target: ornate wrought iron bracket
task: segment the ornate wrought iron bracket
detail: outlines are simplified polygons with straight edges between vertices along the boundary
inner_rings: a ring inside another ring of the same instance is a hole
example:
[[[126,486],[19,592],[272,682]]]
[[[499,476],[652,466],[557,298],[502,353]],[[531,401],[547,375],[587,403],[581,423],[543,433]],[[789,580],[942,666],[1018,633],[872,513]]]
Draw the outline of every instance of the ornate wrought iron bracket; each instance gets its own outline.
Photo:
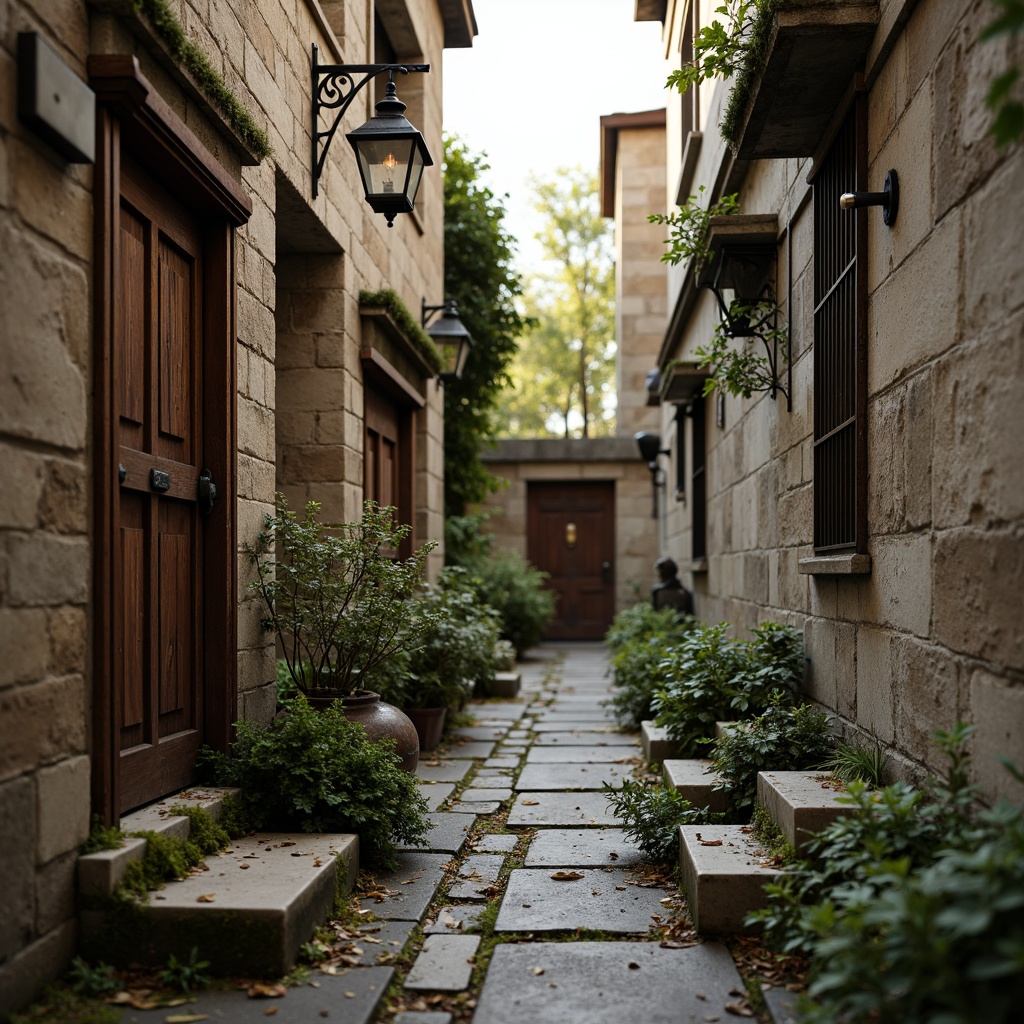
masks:
[[[328,150],[343,116],[357,94],[367,83],[380,74],[387,72],[391,81],[395,73],[429,72],[430,64],[396,64],[334,65],[320,64],[318,60],[318,48],[315,42],[312,46],[312,192],[314,199],[318,194],[318,182],[324,167]],[[329,129],[321,131],[319,127],[320,110],[337,110]]]

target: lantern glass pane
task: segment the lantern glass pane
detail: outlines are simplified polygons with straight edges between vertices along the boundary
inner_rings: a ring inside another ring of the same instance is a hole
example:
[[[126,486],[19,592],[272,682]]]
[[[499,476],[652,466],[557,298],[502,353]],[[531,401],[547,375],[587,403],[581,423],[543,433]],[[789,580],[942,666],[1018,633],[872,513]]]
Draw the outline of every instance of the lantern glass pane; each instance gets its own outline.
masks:
[[[372,140],[359,139],[358,151],[362,174],[368,196],[401,195],[405,190],[410,160],[418,158],[414,140],[398,138]]]

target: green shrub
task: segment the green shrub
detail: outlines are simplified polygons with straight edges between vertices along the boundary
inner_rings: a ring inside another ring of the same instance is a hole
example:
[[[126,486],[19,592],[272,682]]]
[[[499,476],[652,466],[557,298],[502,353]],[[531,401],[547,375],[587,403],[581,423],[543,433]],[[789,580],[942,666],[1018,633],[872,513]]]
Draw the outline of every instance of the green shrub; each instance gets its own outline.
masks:
[[[501,638],[512,643],[518,656],[537,644],[542,638],[555,610],[555,595],[543,586],[548,574],[541,572],[515,551],[507,550],[469,565],[471,585],[482,603],[490,606],[499,614],[501,621]]]
[[[863,748],[845,742],[837,745],[835,750],[822,766],[843,782],[848,782],[858,778],[875,788],[883,786],[887,765],[887,759],[879,746]]]
[[[244,721],[237,723],[238,736],[231,757],[205,749],[204,757],[218,784],[242,787],[242,798],[257,828],[286,831],[358,833],[362,850],[386,866],[395,866],[395,843],[421,844],[427,828],[426,805],[413,776],[401,770],[392,740],[369,742],[361,725],[348,722],[337,703],[318,714],[301,695],[284,703],[285,711],[267,727]]]
[[[618,789],[604,782],[603,791],[614,814],[622,819],[625,836],[637,843],[644,855],[653,862],[664,864],[676,863],[679,852],[678,828],[684,824],[705,824],[723,819],[723,815],[711,814],[707,808],[696,808],[675,789],[667,787],[656,781],[642,782],[626,779]]]
[[[777,692],[764,713],[750,722],[746,728],[732,730],[714,742],[710,756],[714,773],[722,780],[719,787],[727,793],[733,815],[748,819],[755,805],[757,773],[763,771],[798,771],[818,768],[831,751],[833,744],[829,716],[809,705],[792,706],[782,703],[781,694]]]
[[[971,728],[961,725],[937,736],[951,763],[946,783],[931,780],[921,792],[901,782],[874,792],[858,781],[850,783],[851,814],[823,831],[810,849],[811,859],[794,863],[778,884],[767,887],[770,906],[750,917],[764,924],[767,941],[812,956],[810,1002],[802,1019],[813,1024],[836,1021],[892,1024],[964,1024],[1017,1021],[1024,992],[1024,810],[1006,803],[971,814],[973,790],[967,783],[966,743]]]
[[[393,507],[381,508],[367,501],[359,523],[326,524],[319,521],[320,504],[308,501],[302,518],[288,508],[284,494],[277,495],[277,515],[267,517],[254,545],[245,547],[258,576],[249,588],[259,594],[265,604],[264,630],[275,635],[293,685],[303,692],[329,691],[350,694],[362,686],[362,677],[402,650],[415,649],[431,624],[423,615],[412,617],[405,602],[421,584],[425,560],[434,544],[425,544],[405,560],[389,557],[409,535],[410,527],[395,524]]]
[[[429,587],[422,596],[414,600],[411,613],[433,621],[433,626],[422,639],[422,645],[410,661],[409,672],[402,706],[422,707],[446,707],[460,711],[471,694],[474,682],[478,680],[485,684],[494,679],[494,647],[500,636],[500,618],[495,610],[479,600],[470,586],[468,570],[457,567],[446,567],[435,586]]]
[[[794,629],[768,622],[753,630],[754,638],[746,643],[726,637],[730,625],[722,623],[714,626],[696,626],[671,649],[660,670],[664,682],[651,702],[658,723],[681,748],[681,757],[696,756],[714,735],[716,721],[755,717],[766,710],[772,693],[781,692],[781,701],[788,702],[799,686],[803,670],[800,636]]]
[[[610,651],[614,654],[631,643],[657,637],[667,642],[679,638],[693,627],[687,617],[680,617],[674,609],[655,610],[649,602],[635,604],[622,610],[616,614],[605,636],[605,642]]]

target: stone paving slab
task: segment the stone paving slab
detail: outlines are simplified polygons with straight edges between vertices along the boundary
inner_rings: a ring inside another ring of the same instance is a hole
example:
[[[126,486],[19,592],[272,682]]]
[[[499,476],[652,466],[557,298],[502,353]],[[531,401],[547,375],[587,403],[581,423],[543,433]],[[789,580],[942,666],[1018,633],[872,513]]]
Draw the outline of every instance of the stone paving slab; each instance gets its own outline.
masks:
[[[435,920],[428,924],[424,922],[424,933],[429,934],[440,934],[467,933],[478,929],[480,917],[486,909],[486,904],[477,903],[475,904],[458,904],[448,905],[440,908]]]
[[[733,1019],[724,1009],[725,1004],[735,1001],[729,990],[744,987],[727,949],[715,942],[678,950],[662,949],[656,944],[614,942],[503,944],[495,950],[473,1020],[475,1024],[622,1024],[676,1024]]]
[[[387,920],[389,921],[376,921],[358,928],[364,937],[357,942],[357,946],[363,950],[360,956],[360,963],[369,966],[377,965],[382,962],[386,965],[389,961],[381,958],[386,955],[391,957],[399,955],[416,925],[414,921]]]
[[[550,868],[537,869],[518,869],[511,872],[495,926],[495,931],[539,932],[569,930],[578,928],[595,929],[619,933],[646,933],[653,923],[651,914],[664,914],[665,909],[659,902],[665,895],[664,890],[628,884],[630,876],[626,869],[582,869],[582,878],[569,881],[554,880]]]
[[[510,740],[520,739],[524,739],[528,738],[529,734],[528,730],[519,729],[509,730],[506,738]]]
[[[497,883],[499,874],[504,863],[504,856],[500,854],[475,853],[466,858],[448,892],[448,896],[454,900],[486,900],[494,893],[489,892]]]
[[[518,767],[520,760],[517,756],[507,755],[505,756],[489,757],[484,761],[483,768],[513,769]]]
[[[470,740],[465,742],[453,742],[448,749],[445,756],[450,759],[466,759],[487,758],[491,756],[495,746],[494,742],[474,741]]]
[[[421,760],[417,768],[416,775],[419,779],[437,782],[451,782],[456,783],[462,780],[473,767],[468,761],[457,761],[443,762],[436,760],[425,761]]]
[[[598,707],[584,706],[561,707],[554,705],[545,708],[539,718],[544,721],[561,721],[559,720],[586,722],[614,720],[614,714],[610,709],[606,710]]]
[[[565,745],[588,746],[612,746],[637,747],[637,737],[631,734],[611,732],[602,732],[590,730],[563,730],[554,732],[549,731],[540,733],[535,739],[533,749],[539,746]]]
[[[452,810],[458,813],[477,815],[489,815],[494,813],[500,808],[500,801],[460,802],[452,804]]]
[[[508,775],[502,775],[484,776],[478,774],[473,780],[472,785],[474,789],[478,790],[483,789],[495,791],[507,790],[512,780]],[[506,799],[503,797],[491,796],[492,799]]]
[[[404,1011],[395,1015],[393,1024],[451,1024],[453,1014],[443,1011]]]
[[[479,852],[498,853],[508,853],[514,850],[519,837],[513,834],[488,834],[481,837],[475,844],[475,849]]]
[[[608,809],[606,797],[599,793],[562,793],[560,792],[520,792],[509,814],[507,823],[510,827],[533,825],[545,825],[577,827],[591,825],[621,825],[621,821]]]
[[[393,893],[379,902],[374,897],[359,896],[362,909],[369,909],[379,919],[419,922],[443,879],[445,868],[451,859],[447,854],[400,852],[398,856],[399,866],[398,871],[385,873],[375,872],[374,878],[378,886]]]
[[[621,785],[622,780],[631,776],[632,766],[602,763],[596,764],[555,763],[557,764],[527,764],[520,773],[515,789],[521,790],[600,790],[604,782],[616,785]]]
[[[456,992],[465,989],[469,982],[473,968],[472,959],[480,943],[479,936],[451,934],[432,934],[426,938],[423,947],[405,980],[404,985],[405,989]]]
[[[785,989],[765,984],[762,988],[762,994],[769,1013],[774,1024],[800,1024],[800,1018],[797,1007],[798,995]]]
[[[555,718],[542,718],[534,723],[532,727],[535,733],[587,732],[601,734],[614,733],[617,728],[613,721],[608,721],[606,725],[596,720],[582,720],[578,716],[566,717],[559,716]]]
[[[400,850],[448,853],[457,853],[465,843],[468,831],[475,823],[475,813],[454,813],[450,812],[430,812],[426,816],[430,826],[425,838],[427,846],[398,845]]]
[[[642,862],[643,857],[636,843],[626,838],[624,830],[619,828],[589,828],[580,830],[552,829],[541,829],[531,842],[524,862],[525,867],[603,867],[608,866],[629,867]]]
[[[334,976],[315,972],[309,980],[317,982],[317,987],[307,984],[287,989],[287,995],[278,999],[249,999],[243,990],[222,990],[199,992],[193,1002],[170,1013],[199,1017],[207,1016],[212,1021],[229,1021],[233,1024],[265,1024],[269,1020],[282,1024],[308,1024],[322,1019],[343,1021],[347,1024],[368,1024],[373,1018],[380,1002],[392,979],[394,968],[383,966],[353,968]],[[121,1024],[156,1024],[170,1015],[166,1007],[156,1011],[136,1011],[129,1009],[120,1018]]]
[[[639,747],[631,748],[620,746],[534,745],[527,754],[526,765],[536,764],[571,763],[619,763],[631,768],[641,762]]]
[[[500,802],[510,798],[513,792],[507,785],[503,788],[485,787],[475,787],[467,788],[461,795],[462,802],[469,803],[496,801]]]
[[[483,741],[498,740],[505,736],[508,726],[492,726],[478,725],[453,729],[447,733],[448,738],[455,742],[462,739],[477,741]]]
[[[455,785],[451,783],[434,783],[429,782],[420,784],[419,792],[427,802],[428,811],[437,811],[440,806],[455,790]]]

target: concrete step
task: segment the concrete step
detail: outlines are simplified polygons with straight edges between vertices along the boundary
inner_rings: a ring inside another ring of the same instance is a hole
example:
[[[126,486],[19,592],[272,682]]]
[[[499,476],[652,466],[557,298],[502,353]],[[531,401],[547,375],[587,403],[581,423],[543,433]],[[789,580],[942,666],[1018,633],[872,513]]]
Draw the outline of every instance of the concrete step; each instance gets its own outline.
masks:
[[[718,782],[718,777],[707,773],[712,762],[704,759],[667,759],[662,762],[662,773],[666,787],[675,789],[696,808],[708,807],[712,813],[725,813],[729,807],[727,793],[713,789]]]
[[[667,731],[664,727],[658,726],[651,720],[641,722],[641,742],[644,758],[647,763],[661,762],[667,759],[678,759],[680,755],[680,749],[678,744],[669,738]]]
[[[181,958],[196,946],[200,958],[210,961],[210,973],[273,977],[283,975],[293,966],[302,943],[309,941],[316,927],[324,923],[333,908],[337,891],[348,892],[358,869],[358,837],[348,835],[266,834],[247,837],[207,860],[198,870],[182,880],[168,882],[163,889],[150,893],[148,902],[135,904],[118,901],[83,911],[80,920],[83,955],[115,964],[138,963],[163,966],[172,953]]]
[[[219,787],[195,787],[175,796],[166,798],[126,815],[121,819],[120,826],[126,837],[124,845],[118,849],[101,851],[80,856],[77,865],[80,892],[87,897],[112,895],[122,880],[129,864],[143,857],[146,845],[145,838],[133,837],[131,833],[147,831],[180,839],[188,838],[190,823],[188,817],[171,814],[170,808],[178,805],[203,807],[215,820],[219,817],[226,797],[236,795],[241,790]]]
[[[809,840],[809,833],[822,830],[839,817],[850,812],[850,806],[839,802],[837,798],[843,795],[845,788],[826,772],[759,772],[757,783],[757,800],[767,811],[791,844],[799,852]]]
[[[767,853],[754,837],[749,826],[725,825],[680,825],[680,864],[682,884],[695,927],[703,934],[736,934],[748,932],[743,922],[748,913],[765,905],[766,899],[762,889],[763,885],[777,878],[780,873],[769,860]]]

